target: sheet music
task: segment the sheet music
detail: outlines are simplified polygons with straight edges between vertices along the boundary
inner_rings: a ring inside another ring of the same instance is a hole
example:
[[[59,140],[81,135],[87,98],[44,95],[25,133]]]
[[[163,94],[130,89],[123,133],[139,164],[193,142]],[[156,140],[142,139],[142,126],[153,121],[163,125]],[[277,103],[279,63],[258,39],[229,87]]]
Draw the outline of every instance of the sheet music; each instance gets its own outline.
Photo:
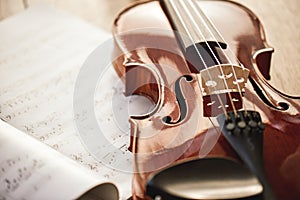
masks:
[[[102,31],[77,18],[71,16],[44,5],[31,8],[20,14],[4,20],[0,22],[0,118],[9,124],[47,144],[82,165],[91,170],[95,177],[103,178],[116,184],[120,191],[123,200],[131,194],[131,174],[118,171],[105,166],[96,160],[84,149],[76,132],[73,116],[72,100],[75,80],[82,64],[89,54],[102,42],[110,36],[110,34]],[[31,165],[27,166],[33,170],[40,170],[37,167],[44,164],[38,162],[35,166]],[[27,159],[25,154],[20,157],[8,158],[11,159]],[[113,133],[110,139],[113,140],[120,134]],[[112,129],[114,132],[118,131],[117,127]],[[128,138],[124,138],[124,145],[128,140]],[[118,158],[114,158],[114,162],[118,162]],[[28,160],[27,162],[32,164],[33,160]],[[131,160],[127,160],[128,164],[130,164]]]
[[[56,199],[73,199],[77,198],[89,189],[101,183],[105,182],[104,178],[100,179],[92,176],[90,172],[70,159],[66,159],[66,157],[44,144],[39,142],[31,137],[9,125],[0,120],[0,155],[0,200],[19,199],[25,200]]]

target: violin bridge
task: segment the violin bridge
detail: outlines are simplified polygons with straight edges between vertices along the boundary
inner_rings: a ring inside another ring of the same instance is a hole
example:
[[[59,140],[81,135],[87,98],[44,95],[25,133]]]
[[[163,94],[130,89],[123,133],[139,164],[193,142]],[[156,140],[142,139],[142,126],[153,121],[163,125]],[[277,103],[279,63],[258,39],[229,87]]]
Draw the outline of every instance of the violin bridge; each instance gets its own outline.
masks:
[[[249,70],[245,68],[236,65],[226,64],[220,64],[222,65],[217,65],[200,71],[200,74],[197,75],[200,76],[200,80],[202,91],[204,96],[206,95],[219,94],[231,92],[238,92],[242,93],[246,90],[244,90],[245,84],[247,81],[249,74]]]
[[[236,65],[224,64],[221,65],[217,65],[201,71],[197,76],[201,86],[203,98],[204,117],[213,117],[218,115],[224,112],[224,108],[226,112],[239,109],[243,108],[242,107],[242,96],[245,91],[245,84],[247,81],[249,74],[249,70]]]

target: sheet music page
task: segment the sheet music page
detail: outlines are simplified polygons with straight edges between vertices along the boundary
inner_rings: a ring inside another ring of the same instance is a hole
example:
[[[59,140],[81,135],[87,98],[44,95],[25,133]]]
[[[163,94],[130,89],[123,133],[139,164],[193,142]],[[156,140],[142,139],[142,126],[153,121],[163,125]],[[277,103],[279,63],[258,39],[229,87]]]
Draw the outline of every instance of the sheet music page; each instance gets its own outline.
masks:
[[[5,200],[11,199],[34,200],[47,199],[51,200],[56,199],[73,199],[77,198],[90,189],[105,182],[104,178],[100,179],[92,176],[92,174],[86,169],[77,164],[74,160],[68,159],[63,155],[46,145],[18,130],[6,123],[0,120],[0,193],[0,199]]]
[[[89,54],[100,44],[108,38],[111,34],[103,31],[77,18],[56,10],[48,6],[43,5],[39,5],[10,18],[0,21],[0,117],[3,121],[32,136],[79,163],[90,170],[94,176],[115,183],[120,191],[122,200],[129,197],[131,193],[131,173],[121,172],[115,169],[105,166],[91,156],[89,152],[82,145],[75,126],[74,122],[72,102],[74,86],[76,78],[81,66]],[[112,134],[106,133],[111,140],[118,136],[118,129],[111,127]],[[112,162],[118,162],[118,158],[108,155],[112,160]],[[131,160],[119,164],[131,165]],[[128,138],[124,138],[127,143]]]

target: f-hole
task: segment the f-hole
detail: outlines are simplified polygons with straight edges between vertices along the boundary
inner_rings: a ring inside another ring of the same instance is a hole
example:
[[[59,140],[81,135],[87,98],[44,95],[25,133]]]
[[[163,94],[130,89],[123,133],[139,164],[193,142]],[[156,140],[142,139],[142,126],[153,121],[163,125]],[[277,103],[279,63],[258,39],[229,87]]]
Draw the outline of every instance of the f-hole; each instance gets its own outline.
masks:
[[[182,79],[183,79],[188,82],[192,81],[193,79],[191,76],[185,75],[177,79],[175,83],[175,92],[177,101],[179,105],[180,111],[180,116],[178,120],[176,121],[173,120],[171,116],[167,116],[163,117],[162,121],[168,124],[176,124],[180,122],[186,117],[187,113],[187,106],[186,99],[185,99],[181,89],[181,85],[180,83]]]

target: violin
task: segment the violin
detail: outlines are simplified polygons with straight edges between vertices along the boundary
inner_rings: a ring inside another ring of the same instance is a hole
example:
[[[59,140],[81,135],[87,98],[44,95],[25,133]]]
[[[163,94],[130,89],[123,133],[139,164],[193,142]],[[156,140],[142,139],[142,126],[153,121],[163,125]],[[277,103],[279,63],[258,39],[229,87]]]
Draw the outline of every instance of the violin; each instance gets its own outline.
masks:
[[[300,197],[300,138],[298,130],[300,126],[300,111],[299,97],[287,95],[269,84],[271,57],[274,49],[268,45],[262,24],[252,11],[240,4],[225,0],[160,0],[138,2],[120,12],[114,21],[113,34],[115,43],[114,54],[121,55],[113,61],[115,70],[125,85],[125,95],[143,95],[152,101],[155,106],[151,111],[142,115],[130,117],[131,132],[129,149],[134,155],[133,199],[147,199],[146,184],[149,177],[167,167],[191,159],[209,157],[226,157],[245,164],[257,175],[267,194],[264,199],[296,199]]]

